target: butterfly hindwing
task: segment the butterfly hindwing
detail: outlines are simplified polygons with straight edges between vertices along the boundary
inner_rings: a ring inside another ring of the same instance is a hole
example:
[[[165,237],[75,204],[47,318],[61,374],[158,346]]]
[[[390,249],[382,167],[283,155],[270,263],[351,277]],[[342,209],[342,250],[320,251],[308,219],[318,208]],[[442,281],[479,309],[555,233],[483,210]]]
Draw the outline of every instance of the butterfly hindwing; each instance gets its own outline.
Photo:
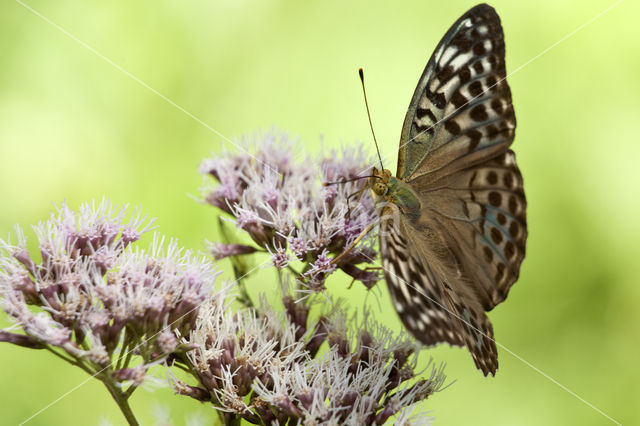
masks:
[[[420,79],[410,104],[403,126],[400,143],[397,177],[409,182],[425,175],[431,175],[431,179],[484,160],[505,151],[513,140],[516,122],[512,107],[510,90],[505,80],[504,39],[499,17],[493,8],[484,3],[471,9],[454,23],[437,46]]]
[[[390,293],[395,307],[407,330],[423,344],[428,345],[444,342],[457,346],[466,346],[470,352],[477,367],[485,374],[495,374],[498,364],[492,326],[473,294],[460,282],[466,278],[455,271],[455,267],[447,266],[451,261],[451,253],[444,246],[436,228],[429,228],[427,224],[422,229],[417,229],[403,218],[397,206],[390,204],[382,209],[380,231],[380,244],[382,264]]]
[[[510,150],[480,165],[473,166],[443,178],[431,184],[420,194],[424,205],[431,206],[422,214],[432,216],[444,234],[448,249],[454,253],[463,273],[468,277],[466,284],[472,286],[475,293],[485,310],[490,310],[506,298],[509,290],[518,277],[521,264],[524,258],[527,234],[526,215],[526,200],[523,189],[523,181],[515,160],[515,154]]]

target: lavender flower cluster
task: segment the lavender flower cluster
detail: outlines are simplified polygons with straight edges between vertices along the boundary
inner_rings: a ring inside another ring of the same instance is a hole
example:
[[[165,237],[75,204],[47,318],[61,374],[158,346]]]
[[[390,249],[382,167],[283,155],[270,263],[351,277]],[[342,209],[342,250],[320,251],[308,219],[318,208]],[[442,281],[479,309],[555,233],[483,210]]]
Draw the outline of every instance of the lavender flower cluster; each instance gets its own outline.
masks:
[[[297,280],[311,292],[322,292],[327,277],[338,268],[370,288],[379,280],[378,274],[358,265],[371,262],[376,256],[374,235],[368,235],[335,265],[331,259],[342,253],[377,216],[369,192],[364,189],[364,179],[324,187],[323,182],[339,182],[368,175],[370,167],[361,147],[344,149],[339,153],[332,151],[316,159],[304,154],[296,154],[296,143],[283,134],[267,133],[240,142],[253,154],[228,152],[217,154],[202,162],[200,170],[203,175],[213,177],[216,183],[206,182],[203,191],[205,201],[231,215],[237,227],[246,232],[257,246],[213,244],[211,250],[216,259],[252,252],[261,249],[270,252],[274,267],[288,270],[292,261],[303,261],[302,270],[296,273]]]
[[[216,274],[209,262],[179,248],[175,240],[165,245],[162,238],[156,236],[148,251],[132,248],[133,244],[152,228],[153,220],[147,222],[137,209],[125,223],[127,207],[116,208],[107,201],[96,204],[85,204],[76,212],[63,205],[49,220],[34,227],[38,242],[39,260],[29,252],[23,231],[16,226],[17,245],[0,239],[0,291],[2,308],[25,334],[17,334],[3,329],[0,340],[28,347],[48,349],[110,384],[130,382],[135,386],[142,384],[150,367],[163,362],[169,354],[190,349],[179,342],[180,338],[189,334],[196,321],[200,304],[209,297]]]
[[[417,372],[418,346],[404,335],[397,337],[375,321],[366,309],[359,317],[342,302],[323,294],[325,279],[338,269],[371,288],[379,276],[361,265],[376,257],[374,235],[367,236],[346,255],[342,252],[377,218],[371,200],[361,180],[333,186],[323,186],[322,181],[339,181],[366,175],[366,160],[361,149],[348,149],[313,159],[303,154],[296,160],[294,142],[281,135],[269,133],[253,138],[255,155],[227,153],[205,161],[200,170],[218,182],[205,188],[206,201],[221,210],[236,226],[236,238],[223,231],[223,242],[209,245],[215,260],[230,259],[238,279],[213,288],[218,274],[211,262],[155,235],[148,251],[134,247],[143,234],[154,227],[137,209],[129,217],[126,207],[116,208],[107,201],[82,205],[77,212],[64,205],[47,220],[34,227],[39,257],[28,251],[24,231],[16,227],[17,244],[0,239],[0,305],[15,325],[0,332],[0,340],[29,348],[47,350],[103,382],[131,426],[139,424],[128,402],[133,392],[150,377],[151,367],[165,368],[173,391],[211,405],[224,425],[238,425],[241,421],[267,425],[380,425],[392,419],[401,425],[429,423],[430,418],[415,410],[416,404],[443,388],[443,369],[432,364]],[[245,256],[258,252],[268,253],[277,273],[274,288],[280,286],[281,300],[268,304],[264,291],[255,305],[249,296]],[[331,260],[342,253],[340,262]]]
[[[324,425],[380,425],[395,415],[396,425],[425,424],[429,419],[422,413],[414,414],[410,407],[441,389],[445,378],[441,368],[428,366],[428,377],[416,381],[416,346],[404,337],[394,337],[388,329],[376,324],[366,314],[360,322],[356,317],[349,319],[347,312],[341,303],[334,303],[329,312],[311,320],[309,306],[286,295],[283,300],[285,314],[277,313],[263,300],[258,309],[246,309],[233,314],[225,307],[223,297],[202,307],[202,314],[188,341],[195,349],[179,358],[197,376],[198,386],[189,386],[173,376],[173,386],[177,393],[189,396],[200,401],[210,402],[222,411],[225,424],[235,424],[240,418],[254,424],[276,425],[295,424]],[[325,342],[329,348],[325,351],[318,351]]]

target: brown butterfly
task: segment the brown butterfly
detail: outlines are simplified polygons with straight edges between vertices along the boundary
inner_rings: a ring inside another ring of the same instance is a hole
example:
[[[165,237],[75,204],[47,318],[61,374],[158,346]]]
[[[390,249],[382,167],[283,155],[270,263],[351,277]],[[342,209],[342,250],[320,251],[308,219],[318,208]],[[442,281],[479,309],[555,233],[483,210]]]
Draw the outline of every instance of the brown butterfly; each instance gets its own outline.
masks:
[[[380,251],[385,276],[396,310],[407,329],[422,343],[432,345],[441,342],[468,347],[478,369],[486,375],[495,375],[498,365],[492,325],[485,313],[504,300],[517,278],[525,253],[527,231],[522,177],[515,161],[515,154],[509,148],[514,138],[516,122],[505,71],[505,46],[499,17],[492,7],[482,3],[469,10],[454,23],[437,46],[420,79],[407,112],[402,130],[396,178],[387,169],[375,169],[367,184],[378,204],[380,219]]]

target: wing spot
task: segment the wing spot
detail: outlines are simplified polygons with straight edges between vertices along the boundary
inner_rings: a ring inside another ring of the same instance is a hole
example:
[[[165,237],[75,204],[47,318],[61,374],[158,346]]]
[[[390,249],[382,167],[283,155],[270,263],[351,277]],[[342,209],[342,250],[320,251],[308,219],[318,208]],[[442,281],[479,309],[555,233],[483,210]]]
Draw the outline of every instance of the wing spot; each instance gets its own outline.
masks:
[[[478,145],[479,144],[482,137],[482,132],[476,129],[472,130],[467,133],[469,138],[470,138],[469,148],[469,152],[474,151],[475,149]]]
[[[517,238],[519,231],[520,226],[519,225],[517,222],[513,221],[510,225],[509,228],[509,232],[512,238]]]
[[[468,100],[460,91],[456,91],[453,95],[451,101],[456,109],[461,107],[465,105],[468,101]]]
[[[490,232],[491,234],[492,241],[496,244],[500,244],[501,243],[503,238],[502,234],[497,228],[493,227],[492,227]]]
[[[503,175],[503,180],[506,187],[512,189],[514,184],[514,181],[513,174],[509,173],[505,173],[504,177]]]
[[[473,120],[477,122],[485,121],[488,119],[488,115],[484,104],[480,104],[475,107],[471,110],[470,115]]]
[[[512,258],[515,253],[515,247],[513,243],[509,241],[507,241],[506,245],[505,243],[505,248],[504,250],[506,259],[511,260]]]
[[[435,117],[431,110],[428,108],[424,108],[418,107],[416,110],[416,116],[420,121],[426,116],[428,116],[431,120],[435,122]]]
[[[504,111],[504,106],[501,100],[497,98],[496,98],[491,101],[491,108],[498,114],[502,114]]]
[[[495,275],[495,279],[496,283],[499,283],[502,279],[504,275],[505,267],[506,266],[502,263],[498,263],[497,266],[497,270]]]
[[[436,93],[432,101],[434,102],[435,106],[439,108],[439,109],[443,109],[446,105],[446,99],[444,94],[442,93]]]
[[[444,84],[445,83],[452,77],[454,71],[453,66],[449,65],[443,69],[438,75],[438,80]]]
[[[502,197],[500,193],[496,191],[492,191],[489,195],[489,201],[492,206],[497,207],[501,205],[502,201]]]
[[[479,56],[485,54],[487,50],[487,49],[491,47],[490,41],[489,40],[485,40],[475,44],[473,47],[473,53]],[[485,46],[486,43],[489,46]]]
[[[497,174],[495,171],[490,171],[487,176],[487,181],[490,185],[494,185],[496,184],[498,179]]]
[[[460,69],[458,76],[459,75],[460,80],[461,84],[466,84],[471,78],[471,72],[469,68],[467,67]]]
[[[460,133],[461,129],[459,125],[454,121],[456,120],[450,119],[452,120],[447,120],[444,125],[445,129],[451,134],[454,136],[456,136]]]
[[[476,80],[470,84],[468,88],[469,92],[474,98],[481,95],[483,92],[483,87],[481,82]]]
[[[497,136],[499,135],[500,131],[497,127],[492,124],[488,126],[487,127],[487,135],[489,139],[493,139]]]
[[[503,213],[499,213],[497,216],[498,223],[501,225],[505,225],[507,220],[505,215]]]
[[[493,259],[493,253],[491,249],[489,247],[485,246],[483,247],[484,257],[486,262],[491,263]]]
[[[473,67],[477,74],[479,74],[483,73],[484,69],[484,68],[481,61],[476,61],[473,66]]]
[[[497,68],[498,60],[496,55],[491,55],[490,57],[489,55],[488,61],[491,66],[492,70],[493,69]]]

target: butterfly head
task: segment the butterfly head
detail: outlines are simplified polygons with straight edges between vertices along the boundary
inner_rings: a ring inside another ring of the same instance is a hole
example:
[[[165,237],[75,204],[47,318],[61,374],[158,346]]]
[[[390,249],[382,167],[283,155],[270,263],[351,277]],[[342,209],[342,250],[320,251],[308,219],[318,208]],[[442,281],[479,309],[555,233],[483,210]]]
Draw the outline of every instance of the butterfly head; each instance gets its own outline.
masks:
[[[369,187],[376,196],[381,197],[386,196],[389,190],[389,186],[391,179],[391,172],[386,169],[378,169],[375,167],[373,167],[371,176],[368,181]]]

